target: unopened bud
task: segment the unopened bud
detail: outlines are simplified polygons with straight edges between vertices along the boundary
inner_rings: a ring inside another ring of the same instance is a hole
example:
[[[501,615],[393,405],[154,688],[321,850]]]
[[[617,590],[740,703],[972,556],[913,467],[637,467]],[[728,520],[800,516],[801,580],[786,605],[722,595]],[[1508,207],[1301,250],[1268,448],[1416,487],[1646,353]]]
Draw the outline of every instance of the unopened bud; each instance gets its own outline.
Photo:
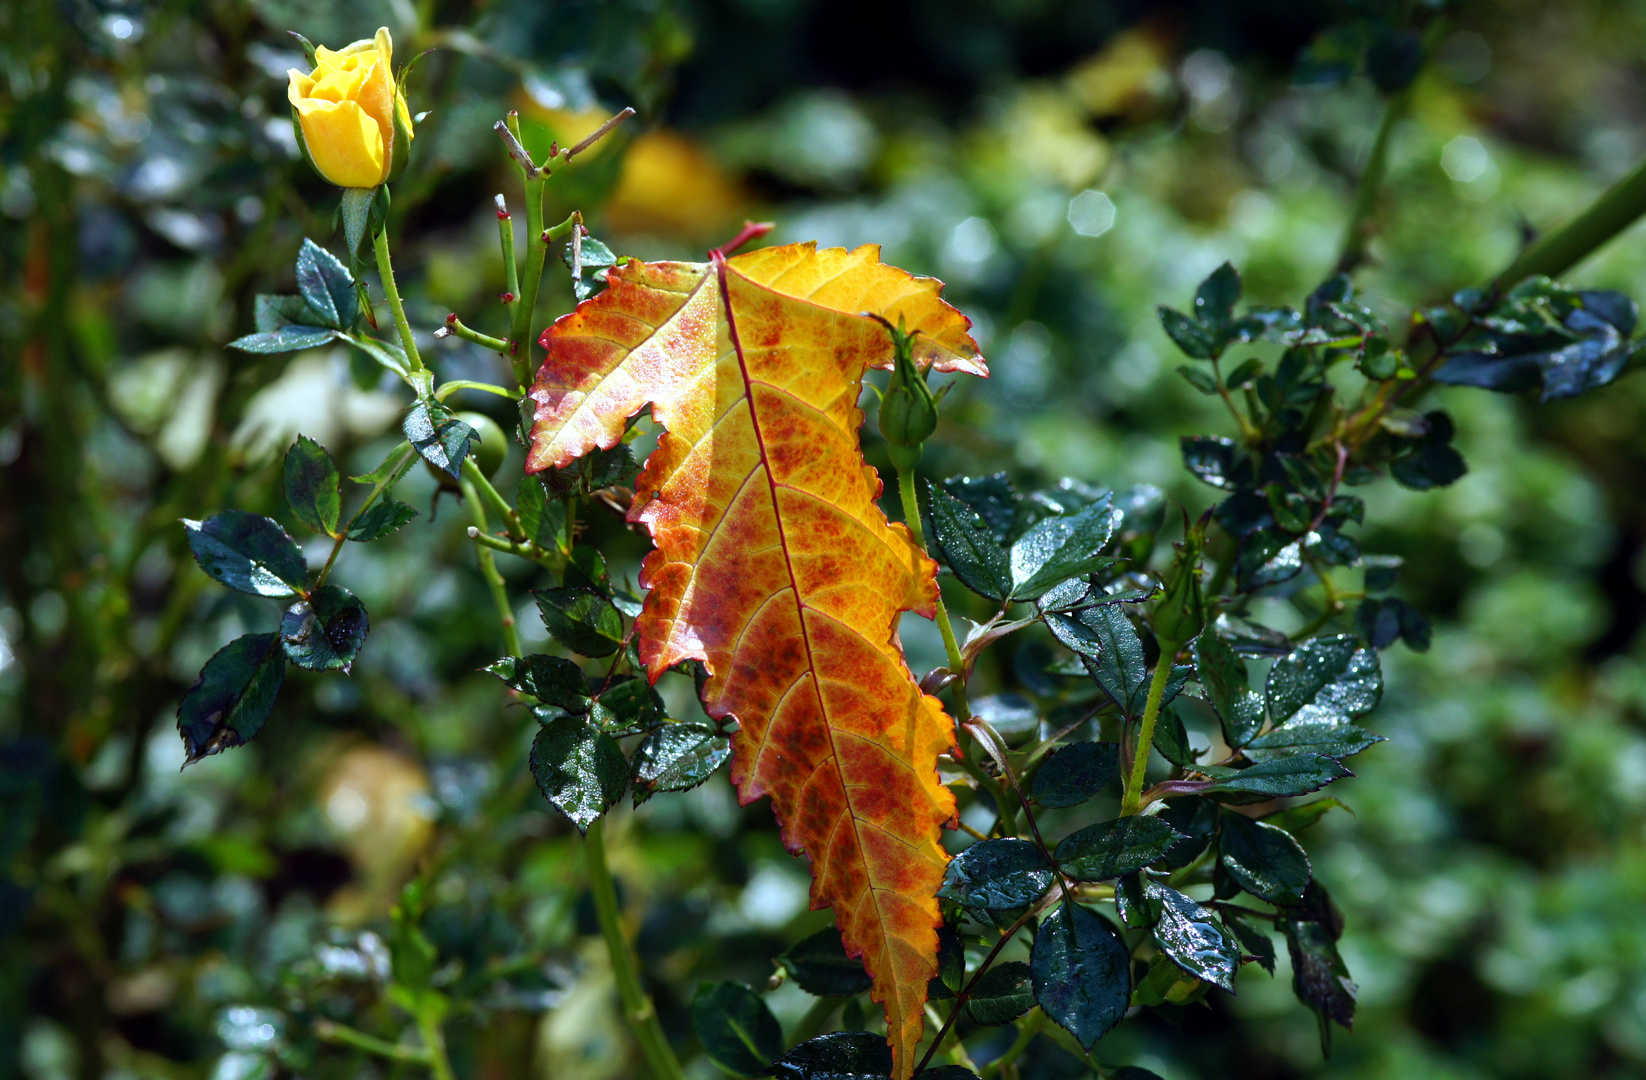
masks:
[[[446,326],[455,326],[458,321],[458,315],[454,312],[448,314],[445,319]]]
[[[516,298],[512,292],[505,291],[499,294],[500,302],[506,305],[514,302]]]
[[[875,316],[886,327],[892,338],[894,349],[894,365],[891,380],[883,396],[879,412],[879,428],[891,447],[893,465],[902,471],[912,468],[921,457],[921,444],[932,435],[936,428],[938,413],[936,401],[926,382],[926,375],[912,360],[912,334],[905,332],[901,326],[893,328],[888,321]]]

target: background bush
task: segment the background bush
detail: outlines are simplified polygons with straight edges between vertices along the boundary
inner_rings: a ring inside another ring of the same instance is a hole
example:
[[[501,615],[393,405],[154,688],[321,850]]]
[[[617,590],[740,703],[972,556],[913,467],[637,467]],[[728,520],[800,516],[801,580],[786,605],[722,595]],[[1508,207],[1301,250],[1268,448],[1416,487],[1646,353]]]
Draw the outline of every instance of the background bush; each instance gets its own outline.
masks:
[[[634,1066],[584,888],[576,837],[532,789],[522,731],[482,667],[502,650],[458,507],[419,471],[400,493],[424,515],[389,541],[348,551],[348,580],[374,613],[372,641],[348,681],[295,672],[258,742],[180,773],[175,704],[205,659],[236,634],[271,629],[268,609],[213,587],[188,556],[178,519],[230,505],[279,516],[278,457],[298,429],[327,443],[349,474],[369,471],[397,439],[398,399],[341,352],[253,358],[221,347],[250,328],[253,293],[284,291],[301,236],[328,237],[334,195],[294,157],[283,72],[302,58],[284,29],[336,44],[391,26],[403,55],[434,47],[412,78],[413,109],[433,109],[393,203],[401,281],[417,325],[496,319],[493,192],[513,187],[490,123],[518,107],[534,147],[581,136],[614,107],[636,105],[640,120],[550,190],[621,253],[694,259],[750,216],[777,220],[775,239],[884,244],[887,261],[944,278],[994,365],[990,383],[956,387],[923,466],[936,476],[1005,470],[1030,487],[1066,475],[1114,488],[1152,482],[1196,514],[1212,501],[1178,466],[1176,436],[1220,429],[1211,404],[1171,372],[1179,361],[1154,316],[1228,258],[1257,302],[1293,303],[1329,272],[1381,105],[1366,77],[1331,83],[1329,34],[1356,13],[1327,4],[815,3],[804,0],[488,4],[22,2],[0,10],[0,466],[0,1073],[31,1077],[353,1075],[386,1068],[315,1043],[316,1016],[392,1033],[398,1025],[379,988],[403,884],[423,882],[423,926],[457,1009],[448,1034],[462,1076],[627,1077]],[[1524,399],[1443,390],[1471,474],[1440,494],[1370,488],[1366,549],[1405,556],[1404,597],[1437,619],[1430,652],[1388,651],[1381,744],[1355,759],[1348,805],[1301,836],[1349,921],[1342,948],[1361,989],[1358,1023],[1326,1063],[1286,975],[1243,974],[1237,996],[1121,1028],[1098,1053],[1177,1077],[1622,1077],[1646,1069],[1646,581],[1643,386],[1630,378],[1608,391],[1540,409]],[[1528,223],[1547,224],[1582,205],[1646,150],[1646,6],[1502,1],[1465,4],[1397,133],[1366,298],[1387,319],[1501,270]],[[805,910],[806,868],[783,853],[767,805],[742,809],[722,780],[612,817],[611,853],[665,1027],[690,1054],[689,998],[699,979],[767,980],[771,957],[832,918]],[[1570,278],[1646,295],[1646,251],[1633,229]],[[634,574],[643,545],[611,515],[588,523],[618,576]],[[424,349],[446,377],[494,376],[495,356],[450,340]],[[931,624],[908,618],[904,636],[917,672],[943,663]],[[769,998],[792,1032],[810,1000],[788,985]],[[1025,1074],[1057,1077],[1066,1060],[1031,1056]],[[565,310],[571,285],[555,276],[544,310]],[[536,583],[530,567],[506,565],[514,596]]]

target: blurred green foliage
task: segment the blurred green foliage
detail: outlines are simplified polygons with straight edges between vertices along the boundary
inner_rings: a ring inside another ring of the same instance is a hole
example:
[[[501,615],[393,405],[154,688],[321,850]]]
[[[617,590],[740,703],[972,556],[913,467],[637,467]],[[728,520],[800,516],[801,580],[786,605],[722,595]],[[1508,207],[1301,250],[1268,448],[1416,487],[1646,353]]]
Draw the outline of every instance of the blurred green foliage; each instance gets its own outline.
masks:
[[[37,1079],[406,1073],[323,1037],[330,1021],[394,1038],[418,1004],[383,997],[391,972],[453,1002],[446,1033],[459,1075],[628,1076],[634,1069],[572,827],[545,808],[525,767],[535,723],[481,669],[503,652],[459,509],[418,469],[400,491],[423,515],[388,539],[349,549],[340,571],[372,612],[371,639],[349,679],[294,670],[258,742],[183,771],[175,705],[205,660],[235,635],[275,629],[269,606],[216,588],[192,563],[178,519],[232,505],[283,519],[279,455],[299,431],[329,446],[346,476],[368,473],[398,440],[399,398],[340,351],[254,357],[221,348],[253,327],[253,295],[286,291],[301,238],[328,239],[335,196],[295,158],[283,79],[302,56],[285,29],[337,44],[391,25],[404,56],[432,47],[409,87],[413,111],[432,110],[392,208],[401,280],[415,324],[432,329],[452,310],[484,333],[502,332],[492,194],[513,180],[489,126],[517,107],[533,150],[587,133],[591,115],[634,104],[641,116],[550,190],[621,254],[691,258],[753,216],[778,220],[777,240],[884,244],[886,261],[944,278],[994,367],[988,385],[956,385],[922,465],[933,477],[1007,470],[1026,488],[1067,476],[1117,489],[1155,483],[1195,514],[1212,501],[1178,466],[1177,437],[1219,429],[1219,411],[1171,371],[1179,361],[1154,314],[1229,259],[1257,302],[1293,303],[1330,272],[1381,108],[1370,75],[1330,82],[1340,9],[1305,3],[819,3],[806,0],[568,3],[20,3],[0,16],[0,866],[0,1075]],[[1342,950],[1361,991],[1356,1027],[1325,1064],[1285,973],[1243,972],[1238,992],[1120,1028],[1098,1057],[1141,1063],[1167,1077],[1627,1077],[1646,1066],[1646,773],[1646,388],[1629,378],[1606,392],[1552,405],[1458,389],[1440,392],[1472,471],[1442,494],[1370,487],[1365,549],[1406,558],[1401,597],[1437,619],[1429,652],[1387,651],[1380,734],[1337,793],[1355,814],[1329,814],[1300,837],[1348,919]],[[1570,214],[1646,150],[1646,6],[1489,0],[1463,6],[1396,130],[1364,295],[1390,321],[1502,269],[1526,228]],[[742,808],[719,780],[611,815],[611,859],[665,1029],[684,1056],[695,1052],[690,1001],[700,979],[765,984],[776,956],[831,920],[806,910],[807,870],[784,853],[765,805]],[[1581,267],[1574,282],[1646,295],[1646,249],[1636,228]],[[632,580],[643,546],[612,514],[585,523],[618,580]],[[445,378],[500,378],[496,356],[454,340],[422,345]],[[829,1021],[791,981],[766,997],[791,1037]],[[909,618],[904,639],[917,672],[944,662],[934,629]],[[1070,1060],[1035,1044],[1024,1075],[1061,1077]],[[993,651],[974,690],[1011,683],[1010,650]],[[663,682],[671,716],[698,716],[689,684]],[[570,307],[572,281],[554,273],[542,311]],[[548,581],[508,564],[512,596]],[[1278,600],[1265,617],[1293,629],[1303,618]],[[453,401],[510,421],[494,397]],[[523,602],[521,633],[543,633]]]

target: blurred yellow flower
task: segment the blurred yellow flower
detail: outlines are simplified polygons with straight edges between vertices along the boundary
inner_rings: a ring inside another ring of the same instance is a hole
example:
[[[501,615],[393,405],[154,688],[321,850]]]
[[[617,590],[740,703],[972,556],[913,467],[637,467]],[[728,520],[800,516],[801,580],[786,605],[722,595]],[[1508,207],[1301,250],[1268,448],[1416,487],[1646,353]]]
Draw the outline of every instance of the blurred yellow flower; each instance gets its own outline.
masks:
[[[336,52],[322,46],[315,48],[316,67],[308,74],[291,68],[288,92],[302,145],[311,164],[328,182],[344,188],[371,188],[395,178],[406,164],[413,125],[406,103],[391,69],[392,42],[388,28],[379,28],[374,39],[359,40]]]

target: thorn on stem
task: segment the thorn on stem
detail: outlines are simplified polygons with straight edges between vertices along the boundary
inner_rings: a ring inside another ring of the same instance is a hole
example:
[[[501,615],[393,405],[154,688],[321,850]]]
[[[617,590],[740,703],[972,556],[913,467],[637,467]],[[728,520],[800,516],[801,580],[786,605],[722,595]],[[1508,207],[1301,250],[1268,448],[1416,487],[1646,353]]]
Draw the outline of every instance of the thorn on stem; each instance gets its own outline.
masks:
[[[516,298],[514,293],[506,291],[499,294],[499,298],[502,303],[506,305],[513,303]]]
[[[459,321],[458,316],[455,312],[447,314],[445,322],[448,326],[454,326]]]

